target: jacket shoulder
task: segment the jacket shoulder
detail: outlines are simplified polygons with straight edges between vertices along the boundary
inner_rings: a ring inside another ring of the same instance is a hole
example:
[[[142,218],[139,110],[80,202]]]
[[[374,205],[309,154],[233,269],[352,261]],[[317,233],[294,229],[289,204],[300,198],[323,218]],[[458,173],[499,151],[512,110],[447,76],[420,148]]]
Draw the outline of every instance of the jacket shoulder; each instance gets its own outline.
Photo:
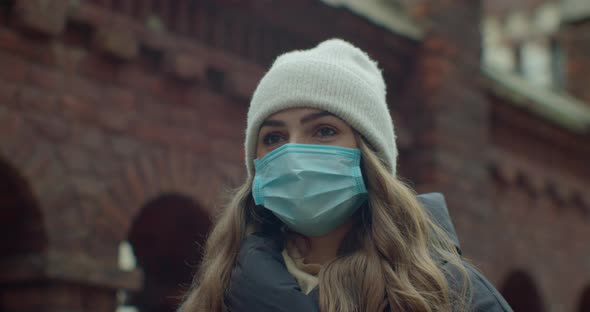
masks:
[[[487,278],[472,265],[465,261],[463,263],[468,275],[469,290],[467,294],[467,311],[480,312],[512,312],[513,310],[494,286],[487,279]],[[444,267],[444,271],[447,276],[452,293],[453,298],[457,298],[463,291],[463,282],[462,273],[456,268],[446,263]],[[457,308],[460,305],[456,304]]]

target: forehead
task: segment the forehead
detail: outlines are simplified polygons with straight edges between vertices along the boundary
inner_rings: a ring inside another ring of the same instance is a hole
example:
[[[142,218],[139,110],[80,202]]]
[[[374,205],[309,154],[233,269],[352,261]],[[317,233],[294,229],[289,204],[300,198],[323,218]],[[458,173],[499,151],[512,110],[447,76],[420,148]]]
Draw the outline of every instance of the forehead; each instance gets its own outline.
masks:
[[[282,110],[271,115],[266,118],[266,120],[279,120],[294,119],[298,119],[304,116],[311,114],[322,112],[322,110],[317,109],[313,108],[301,107],[294,108],[290,108]]]

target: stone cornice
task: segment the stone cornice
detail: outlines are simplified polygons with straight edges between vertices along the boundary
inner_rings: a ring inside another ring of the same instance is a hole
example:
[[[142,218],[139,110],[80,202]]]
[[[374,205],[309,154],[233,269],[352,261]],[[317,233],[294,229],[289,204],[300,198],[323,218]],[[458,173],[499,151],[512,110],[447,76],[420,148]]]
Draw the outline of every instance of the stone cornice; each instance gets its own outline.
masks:
[[[549,90],[534,87],[524,80],[514,75],[489,68],[483,67],[482,72],[486,80],[485,87],[494,94],[505,99],[511,104],[523,108],[528,111],[564,128],[576,133],[590,134],[590,109],[588,105],[570,96],[553,92]]]
[[[539,166],[510,153],[496,148],[490,154],[490,171],[495,180],[504,184],[524,190],[531,196],[537,198],[546,197],[558,203],[563,207],[573,208],[577,208],[579,212],[585,215],[590,215],[590,197],[587,191],[588,182],[572,176],[565,174],[557,169],[547,168],[543,170],[539,170]]]

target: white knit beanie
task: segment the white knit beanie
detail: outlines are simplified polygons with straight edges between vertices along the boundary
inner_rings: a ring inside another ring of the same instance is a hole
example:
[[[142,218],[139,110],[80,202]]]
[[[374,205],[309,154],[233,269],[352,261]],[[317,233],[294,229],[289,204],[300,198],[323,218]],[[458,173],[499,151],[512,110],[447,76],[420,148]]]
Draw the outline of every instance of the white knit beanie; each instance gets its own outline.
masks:
[[[375,148],[379,156],[391,170],[392,175],[396,174],[397,149],[392,119],[386,101],[386,87],[381,72],[374,61],[366,53],[349,43],[339,39],[332,39],[320,43],[317,47],[307,50],[289,52],[279,56],[259,83],[253,95],[248,112],[245,147],[245,160],[249,176],[254,176],[254,168],[253,161],[256,156],[256,146],[259,129],[263,121],[272,114],[288,108],[300,107],[313,108],[329,112],[340,118],[357,131]]]

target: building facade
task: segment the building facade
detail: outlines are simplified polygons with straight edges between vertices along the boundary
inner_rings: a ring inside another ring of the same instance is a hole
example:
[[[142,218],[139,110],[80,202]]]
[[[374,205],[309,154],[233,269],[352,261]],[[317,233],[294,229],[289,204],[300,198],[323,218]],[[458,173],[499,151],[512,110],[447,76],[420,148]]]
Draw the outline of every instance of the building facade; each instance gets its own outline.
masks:
[[[359,1],[105,0],[69,1],[0,0],[0,188],[2,243],[0,258],[0,311],[173,311],[199,263],[200,247],[228,189],[239,185],[245,177],[243,143],[247,107],[254,88],[275,57],[285,51],[311,47],[323,40],[337,36],[355,43],[380,63],[388,88],[388,99],[397,132],[400,152],[398,172],[420,192],[441,191],[445,195],[466,256],[486,274],[517,311],[590,311],[590,194],[590,98],[586,81],[590,78],[590,21],[584,13],[561,21],[549,32],[561,51],[562,81],[523,74],[497,60],[484,63],[489,43],[498,44],[486,34],[500,34],[484,27],[497,12],[481,1]]]

